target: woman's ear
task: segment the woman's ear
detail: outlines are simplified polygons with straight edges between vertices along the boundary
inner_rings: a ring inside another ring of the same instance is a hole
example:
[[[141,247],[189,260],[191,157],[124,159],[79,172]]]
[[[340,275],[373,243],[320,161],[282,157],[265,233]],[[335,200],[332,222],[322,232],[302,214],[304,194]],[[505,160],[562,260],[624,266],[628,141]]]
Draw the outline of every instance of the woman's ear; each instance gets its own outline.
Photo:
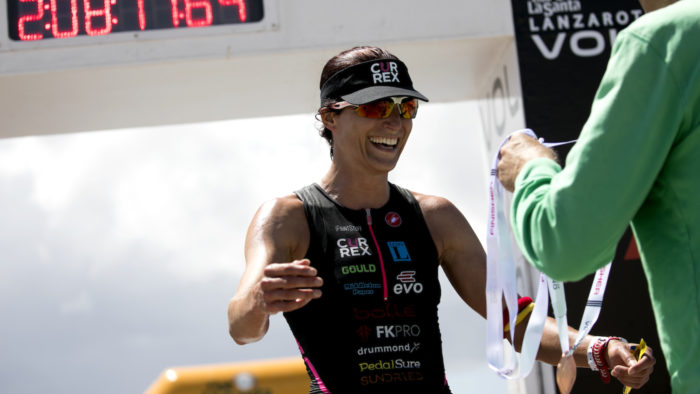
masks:
[[[336,125],[336,117],[337,113],[333,111],[327,110],[321,113],[321,119],[323,124],[325,128],[327,128],[332,131],[335,131]]]

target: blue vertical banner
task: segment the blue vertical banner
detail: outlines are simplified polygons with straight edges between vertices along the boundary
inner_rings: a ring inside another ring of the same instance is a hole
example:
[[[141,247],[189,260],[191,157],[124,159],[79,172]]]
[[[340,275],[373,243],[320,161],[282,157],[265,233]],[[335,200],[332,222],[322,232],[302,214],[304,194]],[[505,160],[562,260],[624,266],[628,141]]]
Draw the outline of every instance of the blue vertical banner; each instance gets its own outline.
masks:
[[[564,141],[576,139],[589,115],[594,96],[605,70],[617,34],[644,14],[638,0],[511,0],[518,64],[523,102],[525,125],[547,141]],[[649,383],[635,393],[671,393],[670,380],[660,347],[646,281],[631,231],[628,229],[619,244],[613,263],[600,317],[591,335],[626,337],[631,342],[638,342],[642,337],[653,348],[657,363]],[[569,326],[578,327],[593,278],[593,273],[580,281],[566,284],[568,318]],[[572,393],[620,393],[623,388],[619,382],[603,383],[596,372],[580,368]],[[570,147],[556,149],[563,163]]]

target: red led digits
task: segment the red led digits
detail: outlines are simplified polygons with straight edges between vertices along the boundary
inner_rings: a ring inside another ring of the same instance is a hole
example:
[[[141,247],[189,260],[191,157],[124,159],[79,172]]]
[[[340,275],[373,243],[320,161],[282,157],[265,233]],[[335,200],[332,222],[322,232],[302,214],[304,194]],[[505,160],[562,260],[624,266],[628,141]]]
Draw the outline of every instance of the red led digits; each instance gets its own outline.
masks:
[[[180,19],[184,17],[187,27],[202,27],[211,25],[213,18],[212,7],[209,0],[184,0],[184,14],[179,11],[178,4],[178,0],[171,0],[171,12],[173,27],[178,27],[180,23]]]
[[[18,35],[21,40],[39,40],[43,38],[43,33],[31,33],[27,34],[26,31],[27,30],[25,24],[29,22],[34,22],[43,20],[44,14],[44,9],[43,0],[18,0],[21,2],[25,2],[29,3],[36,2],[36,12],[33,14],[29,14],[21,16],[18,21]]]
[[[245,22],[247,18],[247,12],[245,2],[244,0],[218,0],[220,5],[225,6],[238,6],[238,10],[239,18],[241,22]]]
[[[104,35],[110,33],[112,29],[111,5],[110,0],[102,0],[102,8],[98,8],[94,9],[91,7],[90,0],[83,0],[85,16],[85,30],[87,34],[91,36]],[[93,23],[93,18],[99,18],[98,24],[103,24],[103,27],[94,28]],[[99,23],[99,22],[103,21],[103,23]]]
[[[144,4],[144,0],[137,0],[138,23],[140,30],[144,30],[146,27],[146,17]]]
[[[184,0],[185,6],[186,23],[188,27],[202,27],[211,25],[213,19],[211,3],[207,0]],[[200,14],[199,18],[195,18],[195,14]],[[204,15],[200,15],[202,10]],[[196,10],[201,10],[200,13]]]
[[[8,0],[8,20],[10,27],[10,39],[24,41],[68,38],[80,35],[95,36],[105,36],[120,32],[135,32],[155,30],[179,29],[258,22],[263,19],[263,0]]]
[[[178,27],[180,18],[178,9],[177,0],[171,0],[171,9],[172,21],[173,27]]]
[[[61,31],[59,25],[58,11],[58,7],[57,0],[50,0],[51,8],[51,27],[52,33],[55,38],[67,38],[76,36],[78,33],[78,19],[77,15],[78,11],[78,7],[77,0],[70,0],[70,24],[71,22],[70,30],[65,30]]]

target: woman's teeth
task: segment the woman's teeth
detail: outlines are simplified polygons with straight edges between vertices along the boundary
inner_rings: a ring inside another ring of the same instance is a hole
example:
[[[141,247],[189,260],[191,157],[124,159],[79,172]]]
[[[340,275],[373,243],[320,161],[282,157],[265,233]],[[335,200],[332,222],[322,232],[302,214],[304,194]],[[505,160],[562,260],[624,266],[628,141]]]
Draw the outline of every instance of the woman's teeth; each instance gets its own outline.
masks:
[[[389,146],[393,146],[397,144],[398,142],[398,138],[378,137],[371,137],[369,138],[372,143],[381,144]]]

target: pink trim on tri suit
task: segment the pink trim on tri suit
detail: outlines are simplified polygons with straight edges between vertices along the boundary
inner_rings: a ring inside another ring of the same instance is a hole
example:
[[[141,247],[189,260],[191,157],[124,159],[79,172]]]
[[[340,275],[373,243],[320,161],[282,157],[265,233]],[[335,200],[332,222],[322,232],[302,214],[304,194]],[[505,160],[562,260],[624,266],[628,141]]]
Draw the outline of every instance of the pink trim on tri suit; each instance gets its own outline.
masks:
[[[388,290],[386,273],[384,265],[383,259],[379,245],[373,230],[372,223],[371,213],[369,208],[366,209],[368,227],[376,248],[380,263],[381,270],[382,274],[383,286],[383,291],[384,301],[388,301]]]
[[[309,357],[304,356],[305,352],[297,340],[297,344],[303,357],[303,359],[305,363],[309,368],[314,376],[315,379],[318,384],[320,390],[324,393],[332,394],[331,393],[327,388],[321,379],[313,365],[308,358]]]

